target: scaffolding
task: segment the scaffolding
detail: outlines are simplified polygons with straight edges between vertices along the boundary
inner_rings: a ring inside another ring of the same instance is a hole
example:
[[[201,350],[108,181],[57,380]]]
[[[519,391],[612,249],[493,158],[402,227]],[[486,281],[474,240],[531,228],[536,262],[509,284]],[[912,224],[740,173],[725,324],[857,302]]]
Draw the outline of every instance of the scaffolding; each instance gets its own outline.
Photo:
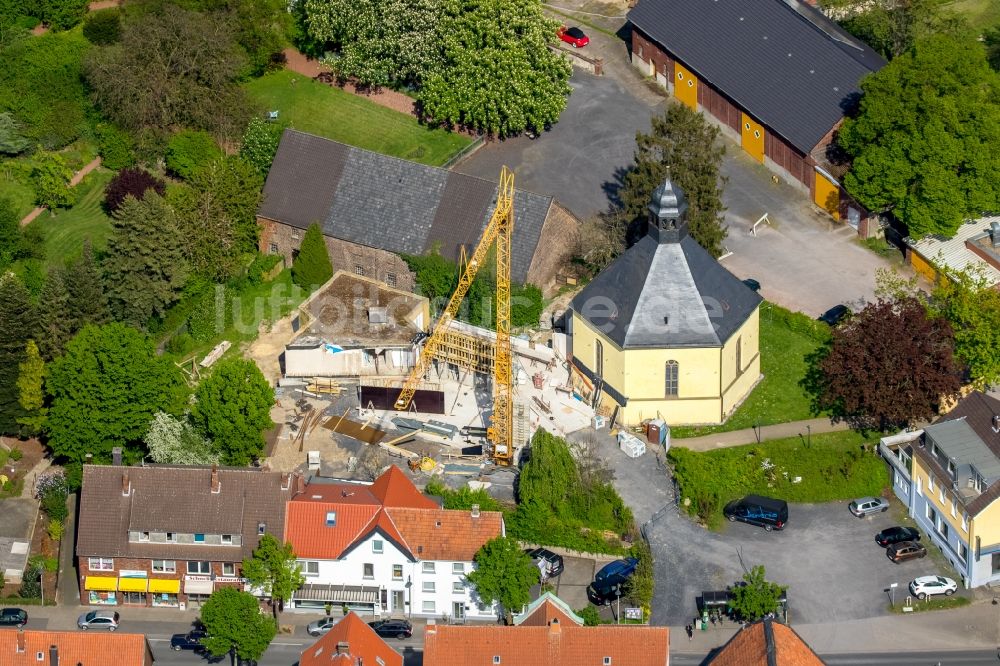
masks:
[[[495,345],[491,340],[452,329],[443,332],[443,338],[436,354],[437,359],[453,364],[467,370],[487,375],[491,374],[495,357]]]

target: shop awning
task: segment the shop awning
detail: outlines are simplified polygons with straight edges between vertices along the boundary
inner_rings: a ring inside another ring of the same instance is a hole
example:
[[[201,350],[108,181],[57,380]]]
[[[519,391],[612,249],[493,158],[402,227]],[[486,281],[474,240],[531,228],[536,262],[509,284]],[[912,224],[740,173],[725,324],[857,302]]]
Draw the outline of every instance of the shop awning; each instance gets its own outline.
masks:
[[[147,578],[123,578],[118,578],[118,590],[125,592],[147,592]]]
[[[148,590],[151,593],[166,593],[177,594],[180,590],[180,580],[164,579],[150,579]]]
[[[114,591],[117,589],[118,577],[94,576],[87,576],[85,582],[85,590],[104,591]]]
[[[379,588],[374,586],[325,585],[321,584],[307,584],[294,593],[294,600],[306,600],[336,603],[359,604],[375,604],[379,602]]]
[[[214,585],[212,580],[186,580],[184,586],[184,592],[187,594],[211,594],[214,590]]]

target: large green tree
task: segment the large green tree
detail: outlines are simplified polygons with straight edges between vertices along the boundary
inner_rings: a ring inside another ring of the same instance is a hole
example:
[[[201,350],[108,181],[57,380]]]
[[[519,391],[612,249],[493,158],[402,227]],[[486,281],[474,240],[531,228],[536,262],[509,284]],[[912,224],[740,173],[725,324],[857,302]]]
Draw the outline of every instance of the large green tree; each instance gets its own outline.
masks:
[[[88,324],[100,325],[111,321],[111,315],[101,270],[96,261],[90,239],[86,238],[83,243],[81,254],[67,265],[64,281],[69,298],[68,310],[65,314],[72,321],[71,330],[74,333]]]
[[[160,317],[179,297],[187,276],[187,268],[183,255],[181,231],[173,210],[164,199],[153,191],[148,191],[141,200],[128,195],[113,215],[112,230],[103,264],[106,278],[105,285],[112,310],[117,320],[142,328],[154,317]]]
[[[34,157],[29,177],[35,193],[35,201],[38,205],[47,207],[53,210],[59,207],[70,207],[75,201],[75,192],[70,186],[70,181],[73,176],[73,171],[68,165],[64,157],[58,153],[40,153]]]
[[[40,11],[37,16],[52,29],[59,30],[67,30],[75,26],[82,21],[88,10],[89,0],[38,0],[37,5]]]
[[[18,418],[18,422],[23,428],[25,434],[36,435],[41,432],[45,422],[47,411],[45,407],[44,382],[46,369],[38,348],[34,340],[28,340],[25,351],[25,360],[19,365],[19,376],[17,382],[19,394],[19,403],[24,412],[24,416]]]
[[[852,167],[843,179],[848,192],[872,211],[890,211],[907,226],[911,237],[934,233],[951,236],[967,217],[978,217],[985,211],[1000,209],[1000,76],[988,66],[982,46],[974,39],[939,35],[921,39],[908,51],[862,81],[863,95],[857,117],[847,119],[839,133],[839,143],[852,159]]]
[[[255,661],[261,658],[276,633],[275,619],[260,613],[257,598],[250,594],[231,587],[223,587],[215,591],[201,608],[200,617],[208,635],[201,642],[213,657],[229,656],[241,660]]]
[[[954,333],[955,355],[960,362],[965,365],[973,382],[980,386],[1000,383],[1000,292],[980,275],[964,271],[953,274],[949,280],[942,280],[935,289],[930,304],[930,311],[950,322]]]
[[[218,363],[210,376],[202,381],[196,392],[196,401],[192,409],[193,423],[210,439],[225,464],[246,466],[261,456],[265,444],[263,432],[274,425],[270,417],[270,410],[274,403],[274,391],[252,359],[230,358]]]
[[[48,422],[49,444],[55,456],[81,462],[87,453],[92,453],[97,461],[109,461],[112,447],[125,446],[132,458],[141,448],[141,439],[145,435],[156,412],[181,413],[188,391],[179,370],[169,359],[156,355],[153,343],[137,330],[120,323],[112,323],[101,327],[87,326],[68,343],[64,355],[51,363],[46,388],[51,400]]]
[[[17,420],[27,415],[20,403],[20,392],[17,384],[20,373],[20,366],[27,360],[26,349],[28,340],[32,338],[37,328],[37,312],[28,290],[13,273],[0,274],[0,434],[19,434],[21,427]]]
[[[917,40],[930,35],[946,33],[957,34],[967,29],[965,22],[957,15],[945,9],[941,0],[826,0],[823,4],[846,30],[863,41],[887,59],[895,58],[910,49]]]
[[[681,104],[669,104],[663,115],[652,117],[650,134],[636,133],[635,164],[626,172],[619,194],[621,208],[632,228],[642,225],[648,215],[647,208],[654,190],[663,183],[669,169],[671,179],[685,192],[689,206],[688,215],[689,231],[692,237],[714,257],[722,255],[722,242],[727,234],[723,218],[722,190],[725,180],[719,173],[726,147],[718,140],[719,130],[708,123],[702,115]],[[619,231],[629,229],[618,225]]]
[[[292,271],[292,278],[295,284],[307,289],[313,289],[325,283],[333,274],[333,269],[322,230],[318,224],[314,223],[309,227],[304,235],[298,254],[293,262]]]
[[[70,314],[69,301],[69,293],[65,284],[65,270],[57,267],[50,270],[46,276],[44,285],[39,298],[38,307],[39,320],[38,325],[37,341],[43,359],[49,361],[62,354],[65,345],[79,329]]]
[[[479,598],[488,603],[496,602],[500,605],[507,624],[512,624],[513,612],[519,612],[521,608],[531,600],[530,588],[539,582],[540,571],[524,552],[517,541],[508,537],[496,537],[485,544],[474,556],[475,569],[465,577],[473,585]]]
[[[732,587],[729,605],[739,618],[751,622],[759,620],[765,616],[778,610],[780,597],[787,588],[765,579],[766,572],[764,566],[753,566],[750,571],[744,574],[744,584]]]
[[[276,620],[278,616],[279,607],[291,599],[294,592],[301,587],[305,579],[296,560],[296,556],[290,543],[283,543],[271,534],[265,534],[261,538],[251,558],[243,559],[243,575],[251,585],[258,589],[271,600],[273,615]]]
[[[240,147],[240,156],[257,170],[263,178],[266,178],[277,151],[284,128],[279,124],[268,122],[259,116],[254,116],[249,122],[244,132]],[[0,140],[0,151],[2,151],[2,140]],[[2,129],[0,129],[0,136],[2,136]]]

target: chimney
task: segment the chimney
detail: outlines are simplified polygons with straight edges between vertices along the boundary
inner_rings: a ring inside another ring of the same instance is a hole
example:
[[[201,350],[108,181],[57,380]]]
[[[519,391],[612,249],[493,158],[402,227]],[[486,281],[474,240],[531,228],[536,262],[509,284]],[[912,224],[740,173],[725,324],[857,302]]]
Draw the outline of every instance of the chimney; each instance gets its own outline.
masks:
[[[18,629],[16,641],[16,653],[23,653],[26,651],[26,647],[25,636],[22,628]]]
[[[349,643],[346,641],[339,641],[336,645],[336,655],[350,655]]]
[[[301,494],[305,492],[306,486],[304,477],[300,473],[296,473],[295,477],[295,481],[296,485],[295,494]]]
[[[281,490],[287,490],[291,487],[292,474],[288,473],[286,474],[282,474],[281,481]]]
[[[49,649],[49,656],[50,666],[59,666],[59,660],[58,649],[56,645],[51,645]]]
[[[112,464],[115,466],[122,466],[122,447],[114,447],[112,450]]]
[[[221,490],[221,483],[219,477],[217,464],[213,464],[211,471],[211,492],[214,494],[218,494]]]
[[[549,625],[550,633],[559,634],[561,633],[561,628],[560,623],[558,618],[553,618]]]
[[[129,496],[131,492],[131,486],[129,476],[127,471],[122,474],[122,496]]]
[[[1000,433],[1000,415],[993,414],[992,419],[992,428],[995,433]]]
[[[480,518],[480,504],[471,504],[471,518]]]

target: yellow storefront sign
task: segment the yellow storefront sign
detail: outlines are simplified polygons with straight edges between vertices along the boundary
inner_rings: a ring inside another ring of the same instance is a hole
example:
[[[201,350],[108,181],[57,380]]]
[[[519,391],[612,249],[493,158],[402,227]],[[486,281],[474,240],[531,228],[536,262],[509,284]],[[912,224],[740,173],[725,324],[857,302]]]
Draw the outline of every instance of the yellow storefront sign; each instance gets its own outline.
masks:
[[[85,590],[104,591],[115,591],[117,588],[118,579],[116,577],[94,576],[87,576],[85,583]]]
[[[143,578],[118,578],[118,590],[124,592],[146,592],[147,588],[147,579]]]
[[[150,579],[148,590],[151,593],[165,593],[176,594],[180,592],[180,580],[158,579]]]

